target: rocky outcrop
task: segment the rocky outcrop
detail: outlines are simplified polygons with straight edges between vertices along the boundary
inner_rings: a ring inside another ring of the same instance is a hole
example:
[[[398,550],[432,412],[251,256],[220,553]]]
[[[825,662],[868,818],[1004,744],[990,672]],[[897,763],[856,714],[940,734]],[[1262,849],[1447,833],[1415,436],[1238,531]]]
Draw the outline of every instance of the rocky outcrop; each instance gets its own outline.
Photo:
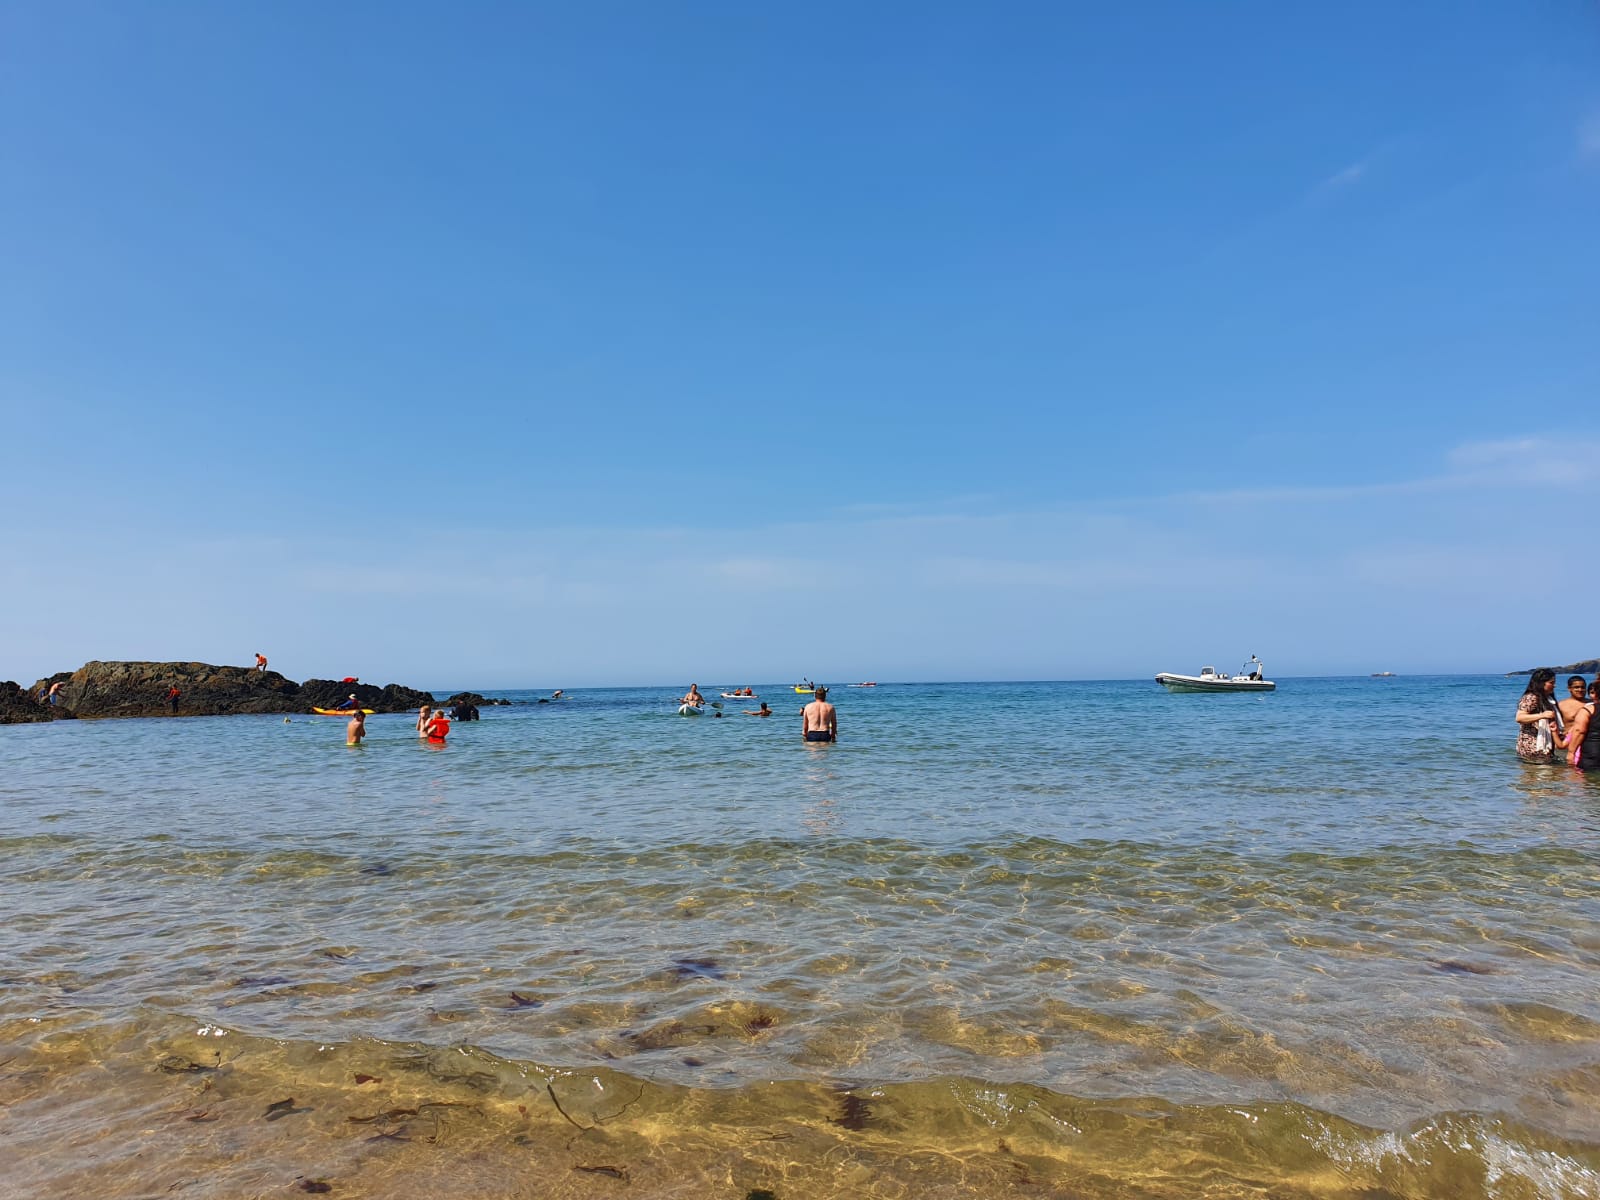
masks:
[[[483,706],[511,706],[514,702],[508,699],[498,698],[487,698],[477,693],[463,692],[451,696],[443,703],[447,706],[451,707],[461,704],[469,705],[474,707]]]
[[[299,712],[305,710],[298,698],[299,685],[275,672],[194,662],[93,662],[67,675],[56,675],[35,685],[35,693],[55,680],[63,681],[59,702],[79,717],[122,717]],[[169,690],[178,688],[176,709],[169,700]]]
[[[12,681],[0,681],[0,724],[34,723],[62,719],[71,719],[76,715],[61,704],[48,705],[38,699],[41,691],[48,688],[50,681],[45,681],[43,689],[37,687],[28,692]]]
[[[211,715],[258,713],[304,713],[315,707],[335,708],[354,691],[363,706],[379,712],[403,712],[434,702],[431,694],[393,684],[382,687],[317,679],[300,685],[278,673],[237,666],[220,666],[196,662],[94,662],[72,672],[52,675],[25,691],[15,684],[0,684],[0,724],[79,717],[92,718]],[[56,707],[42,705],[36,698],[54,682],[62,682]],[[172,688],[179,690],[175,707],[168,697]]]
[[[381,688],[369,684],[351,683],[311,678],[299,686],[300,708],[296,711],[306,711],[309,707],[336,708],[346,701],[351,694],[355,694],[361,707],[384,713],[412,711],[424,704],[433,705],[434,699],[431,693],[415,690],[392,683]]]
[[[1573,664],[1551,668],[1559,675],[1574,674],[1592,675],[1600,672],[1600,658],[1599,659],[1585,660]],[[1535,668],[1531,668],[1509,673],[1513,675],[1530,675]]]

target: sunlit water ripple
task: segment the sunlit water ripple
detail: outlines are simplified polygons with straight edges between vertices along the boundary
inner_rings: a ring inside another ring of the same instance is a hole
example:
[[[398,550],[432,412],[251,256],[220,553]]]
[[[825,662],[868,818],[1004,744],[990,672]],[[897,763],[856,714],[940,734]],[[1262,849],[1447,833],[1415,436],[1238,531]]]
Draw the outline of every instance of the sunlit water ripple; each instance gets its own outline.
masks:
[[[0,1134],[27,1157],[21,1193],[243,1195],[323,1179],[345,1196],[463,1185],[477,1195],[746,1195],[1005,1195],[1019,1188],[1088,1196],[1600,1196],[1600,783],[1511,754],[1518,680],[1451,678],[1286,680],[1274,696],[1170,696],[1151,683],[903,685],[839,690],[841,743],[801,745],[793,692],[758,687],[779,717],[678,718],[666,689],[579,691],[563,702],[487,710],[440,749],[417,741],[408,717],[370,717],[368,745],[348,749],[336,719],[251,717],[81,722],[4,729],[0,988]]]

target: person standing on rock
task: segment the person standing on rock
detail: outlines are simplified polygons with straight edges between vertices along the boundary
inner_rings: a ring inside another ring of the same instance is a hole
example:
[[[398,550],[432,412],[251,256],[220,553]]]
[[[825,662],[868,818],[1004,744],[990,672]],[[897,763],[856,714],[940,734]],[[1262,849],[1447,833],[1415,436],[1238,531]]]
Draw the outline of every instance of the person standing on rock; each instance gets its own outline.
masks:
[[[268,659],[258,651],[255,654],[255,670],[261,672],[265,672],[268,664]]]
[[[181,693],[180,689],[175,685],[170,686],[167,694],[167,698],[171,715],[177,715],[178,711],[178,704]]]
[[[46,694],[46,701],[52,706],[57,706],[59,703],[59,695],[63,685],[63,681],[57,681],[52,683]]]

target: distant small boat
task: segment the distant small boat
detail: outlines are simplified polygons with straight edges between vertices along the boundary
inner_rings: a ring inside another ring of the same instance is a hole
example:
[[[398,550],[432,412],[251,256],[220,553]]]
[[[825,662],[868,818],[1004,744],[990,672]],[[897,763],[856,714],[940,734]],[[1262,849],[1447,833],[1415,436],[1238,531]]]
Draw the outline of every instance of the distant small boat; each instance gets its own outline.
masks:
[[[1276,685],[1271,681],[1255,678],[1248,674],[1229,676],[1218,674],[1212,666],[1205,666],[1197,677],[1171,673],[1158,673],[1154,679],[1169,691],[1177,693],[1215,692],[1265,692],[1274,690]]]
[[[815,689],[811,687],[803,687],[796,684],[793,689],[796,694],[814,694]]]
[[[329,709],[313,707],[312,712],[318,715],[349,716],[353,715],[358,710],[350,709]],[[374,714],[375,710],[363,708],[358,711],[368,716]]]
[[[1395,677],[1395,673],[1390,671],[1383,671],[1370,674],[1372,678],[1390,678]]]
[[[873,688],[879,686],[877,682],[873,681],[848,685],[853,688]]]
[[[759,697],[753,692],[746,693],[734,692],[722,692],[720,696],[724,699],[736,699],[741,700],[758,699]]]

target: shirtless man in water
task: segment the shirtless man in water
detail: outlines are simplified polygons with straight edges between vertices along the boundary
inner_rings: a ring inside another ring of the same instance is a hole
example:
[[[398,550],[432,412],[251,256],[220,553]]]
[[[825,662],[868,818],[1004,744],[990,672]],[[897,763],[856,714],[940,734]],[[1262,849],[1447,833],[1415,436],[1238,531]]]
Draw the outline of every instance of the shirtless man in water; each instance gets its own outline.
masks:
[[[826,700],[827,688],[819,684],[815,689],[814,699],[802,709],[803,723],[803,739],[808,742],[833,742],[837,740],[837,717],[835,707]]]
[[[1579,710],[1585,707],[1587,700],[1587,686],[1584,677],[1580,675],[1572,675],[1568,679],[1569,696],[1560,700],[1557,705],[1565,726],[1570,728],[1577,716]]]
[[[364,722],[365,714],[358,708],[353,714],[347,725],[347,745],[352,746],[359,745],[364,737],[366,731]]]
[[[696,707],[703,707],[705,703],[704,697],[698,690],[698,685],[692,683],[688,692],[680,701],[681,704],[687,704]]]

